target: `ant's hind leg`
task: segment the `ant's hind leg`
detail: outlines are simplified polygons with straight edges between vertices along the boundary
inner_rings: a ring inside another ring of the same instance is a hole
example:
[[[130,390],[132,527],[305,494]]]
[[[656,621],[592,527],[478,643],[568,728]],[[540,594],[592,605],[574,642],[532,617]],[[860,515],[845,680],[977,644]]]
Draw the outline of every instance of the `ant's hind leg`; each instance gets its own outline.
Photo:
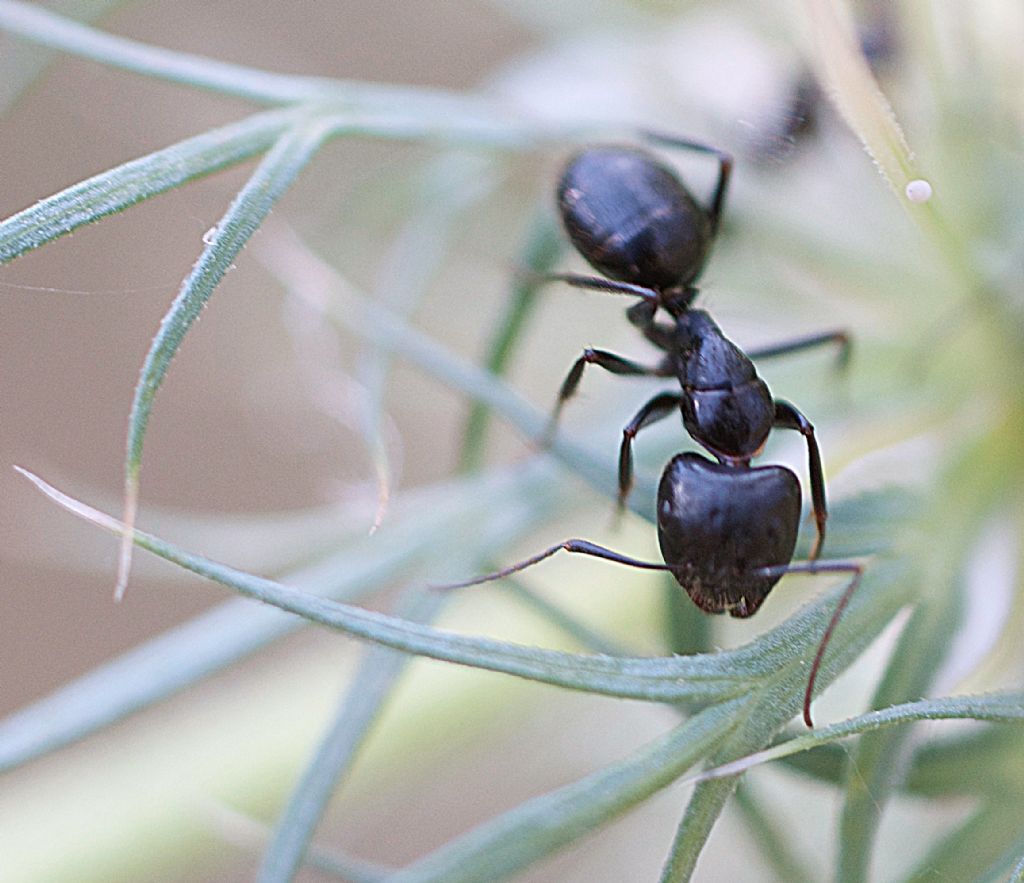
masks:
[[[787,573],[804,573],[808,574],[829,573],[851,573],[851,580],[841,595],[823,634],[811,666],[803,701],[803,718],[807,728],[813,728],[810,708],[817,677],[828,645],[842,615],[860,583],[864,569],[862,565],[855,562],[833,561],[820,562],[811,561],[758,569],[758,573],[764,576],[779,577]]]
[[[619,466],[619,485],[618,508],[620,512],[624,509],[633,484],[634,468],[632,445],[633,440],[640,430],[668,416],[680,406],[683,396],[678,393],[662,393],[649,400],[637,413],[623,430],[623,437],[620,449]]]
[[[664,364],[653,366],[646,366],[607,351],[593,349],[588,347],[576,361],[564,379],[543,440],[545,447],[553,438],[564,404],[576,393],[585,368],[589,363],[603,368],[611,373],[623,376],[644,376],[663,377],[672,375],[671,366]]]
[[[673,572],[674,568],[668,564],[638,560],[585,540],[579,539],[569,539],[528,558],[497,571],[475,578],[454,583],[432,586],[436,590],[448,590],[462,588],[502,579],[533,566],[561,551],[586,555],[599,558],[623,565],[643,569]]]

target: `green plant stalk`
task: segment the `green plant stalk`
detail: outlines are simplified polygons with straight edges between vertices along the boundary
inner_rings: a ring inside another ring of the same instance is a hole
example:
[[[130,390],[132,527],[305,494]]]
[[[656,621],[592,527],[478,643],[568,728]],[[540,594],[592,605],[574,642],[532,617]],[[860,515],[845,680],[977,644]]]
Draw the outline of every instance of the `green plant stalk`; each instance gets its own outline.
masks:
[[[133,545],[131,532],[138,508],[139,476],[143,443],[155,395],[186,333],[245,244],[258,228],[272,207],[333,131],[332,121],[315,117],[290,129],[281,136],[235,199],[217,226],[215,236],[207,245],[162,322],[144,363],[131,407],[125,467],[124,506],[124,530],[121,543],[115,598],[120,600],[127,586]]]
[[[1020,855],[1020,859],[1014,866],[1010,873],[1008,883],[1022,883],[1024,880],[1024,848],[1018,846],[1017,851]]]
[[[898,771],[902,765],[907,732],[903,729],[865,736],[854,749],[847,774],[846,795],[839,836],[838,879],[850,883],[868,879],[873,844],[885,800],[897,788]],[[955,578],[946,576],[949,590],[943,598],[949,603],[940,603],[941,596],[919,605],[907,625],[902,639],[873,698],[873,705],[883,708],[907,697],[926,693],[935,672],[941,664],[953,633],[960,622],[960,597],[952,590]],[[933,578],[943,578],[933,571]]]
[[[935,880],[977,880],[980,870],[998,863],[1006,854],[1007,849],[1018,848],[1020,830],[1009,820],[1020,817],[1020,802],[986,802],[966,820],[945,835],[929,852],[907,879],[909,883],[928,883]]]
[[[0,721],[0,771],[4,771],[91,734],[143,708],[153,705],[246,657],[304,625],[303,621],[265,605],[254,605],[245,598],[234,598],[92,670],[54,693]],[[363,536],[319,561],[287,574],[288,585],[339,600],[354,600],[386,586],[413,567],[427,568],[436,548],[467,518],[486,514],[492,495],[515,501],[520,487],[532,495],[540,519],[548,513],[542,496],[546,489],[558,494],[562,484],[546,466],[524,475],[519,469],[479,476],[421,491],[410,492],[401,510],[376,537]],[[432,512],[430,524],[423,522],[422,511]]]
[[[347,690],[329,727],[292,790],[290,797],[275,826],[273,837],[265,852],[256,878],[259,883],[280,883],[292,880],[302,865],[316,828],[326,810],[329,801],[353,763],[359,750],[379,716],[384,702],[392,693],[395,684],[412,658],[387,648],[371,646],[364,652],[362,661]],[[407,591],[394,613],[411,622],[428,622],[439,612],[445,600],[443,595],[421,589]]]
[[[38,47],[11,41],[12,45],[4,47],[2,74],[4,78],[3,93],[0,97],[0,115],[4,114],[53,62],[55,53],[42,51]],[[63,16],[82,22],[92,22],[122,4],[125,0],[62,0],[60,5]]]
[[[999,429],[989,437],[966,445],[944,473],[943,494],[933,501],[935,515],[923,527],[924,544],[916,557],[923,565],[922,585],[926,588],[911,619],[903,632],[871,704],[881,708],[926,694],[934,676],[951,645],[951,637],[960,622],[962,600],[959,591],[961,565],[976,535],[976,526],[1008,490],[1006,479],[1017,452],[1004,449],[1005,433]],[[907,730],[868,735],[860,740],[852,755],[847,780],[845,804],[840,822],[840,849],[837,861],[837,879],[845,883],[859,883],[867,878],[877,829],[885,801],[898,785],[897,771],[903,761]]]
[[[492,883],[507,877],[572,842],[595,827],[613,819],[671,783],[733,729],[736,714],[748,700],[736,699],[708,708],[626,759],[578,781],[530,801],[462,836],[393,875],[390,883]]]
[[[788,640],[764,640],[767,652],[749,647],[703,657],[673,658],[615,658],[574,654],[526,647],[488,639],[468,637],[416,624],[291,589],[273,580],[254,576],[184,551],[149,534],[135,530],[135,544],[198,575],[235,590],[242,595],[304,617],[308,621],[408,653],[498,671],[569,688],[652,701],[719,700],[746,693],[751,679],[771,672],[777,665],[774,657],[791,649]],[[29,473],[25,473],[37,487],[69,511],[119,536],[124,531],[124,524],[67,496]],[[822,620],[826,612],[813,606],[793,619],[789,629],[800,629],[807,620]],[[537,488],[530,505],[536,505],[543,486]]]
[[[352,108],[364,105],[379,107],[388,103],[395,107],[437,112],[481,106],[481,102],[466,99],[445,90],[417,87],[405,87],[335,80],[329,78],[283,75],[162,48],[110,34],[31,4],[14,0],[0,0],[0,28],[23,39],[135,73],[267,104],[291,104],[318,101],[346,102]]]
[[[290,109],[260,113],[238,122],[202,134],[118,166],[69,187],[4,220],[0,225],[0,263],[6,263],[23,254],[87,224],[123,210],[156,195],[243,161],[265,151],[301,118],[303,111]]]
[[[1007,691],[982,694],[920,700],[866,713],[786,740],[772,747],[708,770],[688,781],[698,782],[725,776],[733,776],[764,763],[785,758],[815,749],[820,749],[850,736],[867,734],[897,725],[921,721],[969,719],[1001,723],[1019,723],[1024,720],[1024,691]]]
[[[662,877],[665,883],[690,880],[712,828],[739,780],[729,765],[764,748],[776,732],[789,721],[801,706],[803,690],[806,686],[809,661],[814,655],[824,627],[822,623],[791,635],[802,646],[792,646],[786,660],[758,689],[745,709],[741,724],[716,750],[710,761],[713,766],[722,766],[714,778],[698,777],[698,787],[691,799],[680,825]],[[914,598],[917,587],[904,559],[870,561],[859,590],[854,594],[834,634],[819,671],[818,693],[850,664],[885,627],[903,606]],[[841,586],[825,594],[821,609],[832,611]]]
[[[679,826],[661,877],[662,883],[682,883],[691,879],[713,827],[739,782],[739,775],[724,776],[699,781]],[[791,671],[789,676],[774,689],[763,692],[747,704],[737,727],[715,748],[710,761],[715,766],[758,750],[796,711],[795,698],[805,678],[803,671]]]
[[[1010,728],[988,728],[982,731],[967,733],[962,738],[944,740],[923,745],[914,753],[912,765],[905,779],[906,789],[913,794],[930,797],[989,796],[1008,802],[1014,799],[1024,801],[1024,754],[1021,750],[1021,734]]]

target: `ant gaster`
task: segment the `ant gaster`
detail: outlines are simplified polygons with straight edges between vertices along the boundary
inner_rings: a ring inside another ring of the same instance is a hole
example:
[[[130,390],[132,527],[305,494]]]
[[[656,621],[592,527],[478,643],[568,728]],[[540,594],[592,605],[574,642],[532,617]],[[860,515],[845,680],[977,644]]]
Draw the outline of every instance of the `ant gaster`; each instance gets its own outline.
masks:
[[[575,394],[587,365],[596,365],[616,375],[674,377],[680,390],[660,393],[646,402],[624,428],[619,460],[619,506],[624,506],[633,483],[633,441],[639,431],[679,409],[686,431],[715,458],[715,462],[694,452],[675,455],[663,472],[657,495],[658,538],[665,564],[639,561],[584,540],[571,539],[495,573],[456,585],[463,586],[500,578],[530,566],[563,549],[636,567],[669,571],[701,610],[744,618],[754,615],[780,577],[789,572],[848,572],[853,576],[825,631],[810,670],[803,706],[804,721],[811,727],[810,705],[815,681],[829,639],[858,582],[862,567],[857,563],[816,561],[824,540],[827,512],[822,464],[812,424],[792,404],[774,399],[751,361],[829,343],[839,344],[842,361],[848,356],[849,340],[843,331],[820,334],[745,353],[729,340],[705,311],[693,308],[697,282],[717,233],[732,168],[731,155],[704,144],[657,135],[646,136],[655,143],[714,156],[718,163],[717,182],[708,206],[702,206],[674,172],[645,150],[624,146],[590,146],[569,159],[558,186],[558,204],[564,226],[576,250],[601,276],[560,273],[545,277],[578,287],[638,298],[626,317],[664,355],[656,365],[646,366],[610,352],[588,348],[573,364],[561,387],[547,435],[550,440],[564,404]],[[808,562],[792,563],[801,513],[801,488],[793,471],[781,466],[751,467],[773,427],[800,431],[807,444],[812,506],[817,534]]]

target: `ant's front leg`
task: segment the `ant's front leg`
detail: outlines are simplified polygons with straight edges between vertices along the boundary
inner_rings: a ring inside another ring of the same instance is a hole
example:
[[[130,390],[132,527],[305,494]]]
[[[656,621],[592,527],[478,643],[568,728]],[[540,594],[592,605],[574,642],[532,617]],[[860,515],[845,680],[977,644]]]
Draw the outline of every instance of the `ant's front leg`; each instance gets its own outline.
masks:
[[[626,376],[645,376],[664,377],[673,375],[672,366],[666,362],[653,367],[643,365],[610,352],[587,347],[575,362],[564,380],[543,439],[544,445],[549,444],[555,434],[562,409],[566,401],[576,393],[586,365],[593,364],[603,368],[611,373]]]
[[[809,470],[812,498],[812,506],[817,529],[817,539],[809,555],[810,560],[814,561],[820,553],[824,541],[827,512],[822,462],[813,427],[806,417],[790,404],[782,401],[776,401],[774,426],[797,430],[804,436],[808,447]]]
[[[620,512],[624,509],[633,484],[634,468],[632,442],[640,430],[668,416],[679,407],[683,397],[681,393],[662,393],[649,400],[637,413],[623,430],[623,438],[620,449],[619,464],[619,485],[618,508]]]
[[[540,282],[564,282],[574,287],[614,294],[621,294],[638,297],[655,305],[659,303],[659,294],[653,289],[625,282],[616,281],[597,276],[592,276],[573,273],[551,273],[539,274],[527,273],[527,278],[533,278]]]

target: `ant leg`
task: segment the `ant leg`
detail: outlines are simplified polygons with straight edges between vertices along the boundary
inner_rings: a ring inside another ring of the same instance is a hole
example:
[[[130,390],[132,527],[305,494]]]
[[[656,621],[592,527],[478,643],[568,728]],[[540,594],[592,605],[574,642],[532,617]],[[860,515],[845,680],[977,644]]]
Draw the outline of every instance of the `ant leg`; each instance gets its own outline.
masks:
[[[852,345],[849,335],[845,330],[838,329],[831,331],[807,336],[778,344],[746,351],[747,356],[752,359],[768,358],[792,353],[827,344],[835,344],[837,348],[837,368],[842,372],[848,367]]]
[[[588,347],[576,361],[568,373],[561,387],[558,398],[543,438],[545,445],[553,438],[564,405],[576,392],[587,364],[595,364],[614,374],[626,376],[648,376],[663,377],[672,375],[671,366],[664,364],[652,367],[643,365],[606,351],[593,349]]]
[[[607,293],[629,295],[639,297],[656,305],[659,301],[658,293],[654,290],[646,287],[624,282],[620,282],[595,276],[589,276],[573,273],[552,273],[538,274],[526,273],[526,275],[543,282],[564,282],[574,287],[599,291]]]
[[[803,702],[803,718],[807,728],[813,728],[810,710],[816,680],[828,645],[838,623],[862,577],[864,566],[853,562],[817,562],[812,561],[758,569],[757,573],[766,576],[781,576],[788,573],[801,573],[814,574],[826,572],[851,573],[852,577],[837,605],[824,632],[812,663]]]
[[[676,325],[660,323],[654,321],[659,304],[646,300],[642,300],[627,308],[626,313],[627,320],[642,333],[647,340],[663,351],[670,352],[674,349],[677,336]]]
[[[662,393],[649,400],[637,413],[623,430],[623,438],[620,449],[619,466],[619,485],[618,508],[620,512],[625,509],[627,499],[633,485],[634,465],[632,446],[633,440],[640,430],[668,416],[679,406],[683,398],[681,393]]]
[[[642,131],[641,134],[646,140],[669,147],[711,155],[717,158],[719,166],[718,180],[708,210],[708,217],[710,221],[712,238],[717,234],[719,221],[733,166],[733,156],[728,152],[703,143],[650,131]]]
[[[667,571],[671,572],[676,569],[672,566],[664,563],[643,561],[626,556],[601,546],[582,539],[569,539],[508,567],[473,579],[431,587],[437,590],[449,590],[467,587],[501,579],[522,571],[552,556],[562,550],[572,553],[582,554],[604,559],[616,563],[641,569]]]
[[[805,437],[808,449],[809,472],[812,496],[812,506],[817,528],[817,538],[809,556],[812,562],[819,556],[824,541],[827,510],[822,462],[812,424],[792,405],[783,401],[776,401],[774,426],[797,430]]]

